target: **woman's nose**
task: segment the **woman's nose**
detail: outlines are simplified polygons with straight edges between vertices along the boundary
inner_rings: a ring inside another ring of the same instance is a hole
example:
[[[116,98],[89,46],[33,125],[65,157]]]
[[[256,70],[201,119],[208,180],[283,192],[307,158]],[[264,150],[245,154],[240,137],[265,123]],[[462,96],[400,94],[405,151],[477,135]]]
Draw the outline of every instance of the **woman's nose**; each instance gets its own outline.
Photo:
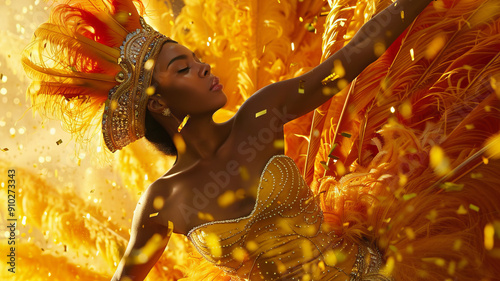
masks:
[[[201,77],[205,77],[210,75],[211,68],[209,64],[203,63],[202,64],[200,68],[200,75]]]

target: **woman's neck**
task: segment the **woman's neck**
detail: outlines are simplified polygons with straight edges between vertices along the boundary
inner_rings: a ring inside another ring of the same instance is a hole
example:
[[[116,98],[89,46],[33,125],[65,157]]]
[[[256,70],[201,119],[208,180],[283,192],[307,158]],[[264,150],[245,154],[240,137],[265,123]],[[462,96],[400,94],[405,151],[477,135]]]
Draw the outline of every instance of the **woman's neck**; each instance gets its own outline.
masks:
[[[178,154],[176,165],[191,165],[193,162],[214,157],[229,135],[231,127],[229,123],[215,123],[212,118],[212,114],[208,115],[202,116],[193,116],[189,118],[179,134],[176,128],[172,128],[176,126],[170,125],[167,131],[174,141]],[[181,140],[178,139],[180,134]]]

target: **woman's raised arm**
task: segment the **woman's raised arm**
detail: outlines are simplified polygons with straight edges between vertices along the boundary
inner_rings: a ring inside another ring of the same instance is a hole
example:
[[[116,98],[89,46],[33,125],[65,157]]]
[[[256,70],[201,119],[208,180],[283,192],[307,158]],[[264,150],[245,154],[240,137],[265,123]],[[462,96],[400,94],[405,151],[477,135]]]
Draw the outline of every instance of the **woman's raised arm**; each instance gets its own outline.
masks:
[[[158,211],[153,208],[152,196],[148,196],[145,194],[140,200],[134,213],[129,243],[111,281],[143,281],[151,269],[161,256],[168,243],[170,237],[173,231],[173,225],[169,220],[168,225],[163,223],[158,215]]]
[[[371,19],[364,25],[360,29],[347,45],[309,72],[301,76],[272,84],[262,89],[251,97],[241,109],[252,111],[262,110],[260,105],[265,104],[269,107],[286,113],[287,121],[294,119],[316,108],[331,98],[333,94],[345,87],[355,78],[370,64],[379,57],[375,54],[375,44],[382,44],[386,49],[407,28],[424,8],[429,4],[432,0],[398,0]],[[328,87],[329,94],[323,94],[324,87]]]

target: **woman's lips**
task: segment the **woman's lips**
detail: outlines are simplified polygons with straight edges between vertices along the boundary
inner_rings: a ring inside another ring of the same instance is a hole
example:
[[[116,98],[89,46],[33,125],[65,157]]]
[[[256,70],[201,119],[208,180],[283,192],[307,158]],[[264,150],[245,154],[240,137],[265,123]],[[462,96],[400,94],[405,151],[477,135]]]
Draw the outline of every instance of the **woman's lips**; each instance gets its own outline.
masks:
[[[223,86],[224,85],[219,84],[219,79],[218,77],[214,77],[212,81],[212,84],[210,88],[210,91],[215,91],[222,90]]]

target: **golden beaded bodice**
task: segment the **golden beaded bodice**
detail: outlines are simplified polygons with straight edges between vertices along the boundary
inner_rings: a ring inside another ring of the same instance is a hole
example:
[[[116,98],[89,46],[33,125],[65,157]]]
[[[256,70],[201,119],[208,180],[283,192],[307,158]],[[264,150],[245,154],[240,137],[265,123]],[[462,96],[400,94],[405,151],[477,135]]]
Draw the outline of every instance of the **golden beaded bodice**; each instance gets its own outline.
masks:
[[[271,158],[262,172],[256,201],[253,211],[249,216],[230,220],[210,222],[196,227],[189,232],[188,236],[199,252],[209,261],[230,274],[242,279],[257,280],[302,280],[304,276],[309,275],[309,280],[361,280],[362,274],[377,272],[381,261],[380,253],[363,245],[359,245],[338,236],[334,232],[323,220],[323,214],[314,195],[301,176],[299,171],[292,159],[282,154]]]

